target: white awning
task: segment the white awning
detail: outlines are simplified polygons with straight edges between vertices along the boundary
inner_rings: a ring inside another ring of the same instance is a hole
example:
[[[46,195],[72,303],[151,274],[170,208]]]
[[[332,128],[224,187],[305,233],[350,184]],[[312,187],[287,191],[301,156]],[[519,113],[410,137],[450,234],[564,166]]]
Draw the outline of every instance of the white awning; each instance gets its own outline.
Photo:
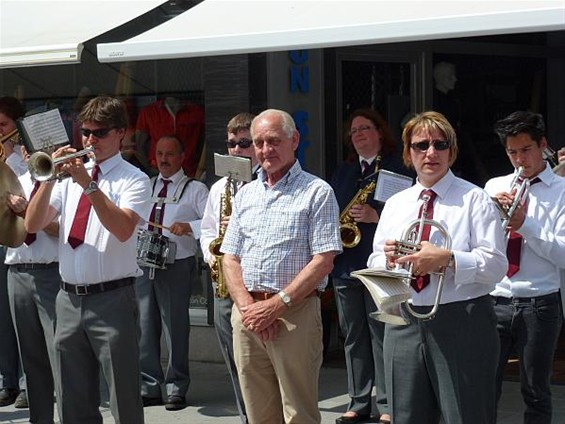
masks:
[[[138,36],[123,42],[98,44],[98,57],[101,62],[179,58],[356,45],[441,39],[460,37],[561,30],[565,29],[565,0],[413,0],[206,0],[182,14]]]
[[[69,63],[79,63],[82,50],[82,43],[119,26],[149,11],[163,3],[166,0],[0,0],[0,68]]]

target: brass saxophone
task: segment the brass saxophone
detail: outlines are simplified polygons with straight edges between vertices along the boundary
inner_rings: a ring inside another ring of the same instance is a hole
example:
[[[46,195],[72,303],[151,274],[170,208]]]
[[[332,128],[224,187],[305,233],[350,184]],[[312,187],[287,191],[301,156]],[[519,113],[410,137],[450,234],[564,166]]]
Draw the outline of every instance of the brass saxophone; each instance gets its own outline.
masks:
[[[376,189],[376,179],[373,179],[371,182],[357,192],[353,198],[340,214],[340,235],[343,247],[346,248],[353,248],[357,246],[361,239],[361,233],[357,224],[349,213],[353,205],[362,205],[366,203],[370,194]],[[376,161],[375,173],[377,173],[379,169],[381,158],[378,154]]]
[[[231,202],[232,196],[232,179],[228,178],[225,185],[225,189],[220,199],[220,205],[219,224],[218,237],[216,238],[210,243],[209,248],[210,253],[216,258],[211,268],[211,275],[212,281],[216,282],[215,297],[224,299],[229,297],[229,291],[223,275],[222,263],[223,253],[220,251],[226,230],[226,227],[221,224],[223,218],[232,214],[232,206]]]

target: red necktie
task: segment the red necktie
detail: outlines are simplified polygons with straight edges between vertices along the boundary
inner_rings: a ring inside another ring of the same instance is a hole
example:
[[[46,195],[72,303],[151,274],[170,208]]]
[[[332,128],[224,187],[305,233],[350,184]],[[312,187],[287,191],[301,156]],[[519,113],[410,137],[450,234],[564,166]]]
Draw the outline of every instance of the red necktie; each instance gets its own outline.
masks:
[[[514,231],[511,231],[509,237],[507,247],[507,252],[506,252],[509,264],[508,270],[506,275],[510,278],[517,273],[520,269],[521,252],[522,246],[523,237],[518,233]],[[537,177],[530,181],[530,186],[537,183],[542,181]],[[525,211],[527,210],[527,199],[526,199],[523,206]],[[520,185],[524,180],[519,180]]]
[[[369,171],[370,165],[366,160],[362,160],[361,162],[362,172],[362,176],[363,178],[369,175]]]
[[[68,238],[68,242],[74,250],[84,242],[90,211],[92,204],[86,195],[82,192],[78,205]],[[96,182],[98,181],[98,175],[100,168],[96,164],[91,176],[92,180]]]
[[[430,197],[427,206],[427,214],[426,219],[432,219],[433,217],[434,208],[433,203],[437,195],[434,191],[429,189],[426,189],[421,192],[420,197],[422,199],[424,195],[428,195]],[[425,274],[427,275],[417,277],[411,280],[411,285],[413,289],[417,292],[419,292],[425,288],[430,282],[430,278],[429,274]],[[429,241],[430,234],[431,230],[431,225],[425,223],[422,233],[421,241]],[[422,218],[424,203],[422,203],[419,213],[418,218]]]
[[[29,246],[30,245],[35,241],[37,237],[36,233],[28,233],[24,242],[25,244]],[[31,200],[36,193],[39,188],[40,184],[40,182],[39,181],[35,181],[33,189],[30,195],[29,201],[31,201]]]
[[[158,224],[162,224],[163,220],[165,207],[165,203],[162,203],[160,208],[158,212],[159,202],[156,202],[153,207],[150,217],[150,222],[154,222]],[[158,194],[158,198],[167,198],[167,188],[169,183],[171,183],[171,180],[161,179],[163,183],[163,187]],[[149,231],[155,231],[154,226],[150,224],[148,226]],[[158,233],[162,234],[162,228],[157,228]]]

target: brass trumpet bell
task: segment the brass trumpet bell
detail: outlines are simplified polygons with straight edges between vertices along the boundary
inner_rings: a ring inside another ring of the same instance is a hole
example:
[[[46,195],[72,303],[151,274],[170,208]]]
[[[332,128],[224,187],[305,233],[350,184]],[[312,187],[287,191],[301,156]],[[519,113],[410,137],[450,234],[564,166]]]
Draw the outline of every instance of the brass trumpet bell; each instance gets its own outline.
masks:
[[[34,180],[43,182],[44,181],[61,180],[69,177],[71,175],[64,173],[56,173],[56,166],[72,159],[95,153],[94,152],[94,146],[90,146],[82,150],[59,158],[53,158],[47,153],[40,151],[33,153],[30,157],[28,163],[28,169],[31,175]]]

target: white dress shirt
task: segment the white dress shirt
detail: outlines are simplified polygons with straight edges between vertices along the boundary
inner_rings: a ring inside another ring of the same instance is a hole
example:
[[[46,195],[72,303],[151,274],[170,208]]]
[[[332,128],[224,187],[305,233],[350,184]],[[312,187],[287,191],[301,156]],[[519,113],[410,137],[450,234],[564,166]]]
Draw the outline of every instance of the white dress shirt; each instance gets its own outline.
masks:
[[[162,229],[162,234],[167,237],[172,241],[176,243],[176,260],[183,259],[190,257],[195,256],[198,246],[196,240],[200,238],[201,232],[201,222],[208,197],[209,190],[204,183],[196,180],[192,180],[186,186],[184,192],[177,203],[165,203],[162,225],[168,227],[176,222],[189,223],[192,230],[192,235],[175,236],[166,229]],[[171,181],[167,188],[167,198],[172,198],[185,175],[182,169],[167,179]],[[160,173],[155,182],[153,192],[153,196],[157,196],[163,186],[162,176]],[[148,219],[155,203],[151,202],[149,212],[146,216]]]
[[[524,223],[517,231],[523,238],[520,265],[520,270],[510,278],[505,276],[497,285],[492,294],[496,296],[511,297],[535,297],[557,292],[560,288],[560,268],[565,268],[565,179],[554,174],[549,164],[538,176],[541,181],[530,186],[526,216]],[[485,186],[485,190],[492,196],[500,192],[509,192],[514,174],[494,178],[488,181]]]
[[[67,178],[54,187],[50,203],[61,214],[60,241],[59,246],[60,272],[63,281],[72,284],[92,284],[124,278],[140,276],[142,273],[137,264],[137,231],[133,231],[131,237],[122,243],[103,226],[93,208],[90,212],[84,243],[74,250],[67,241],[80,197],[83,191],[81,186],[73,182],[71,178]],[[124,160],[119,152],[99,165],[98,186],[105,195],[120,208],[130,209],[140,217],[148,216],[151,205],[149,201],[151,193],[148,177],[137,168]]]
[[[16,146],[12,154],[6,158],[5,162],[16,175],[20,176],[26,173],[28,168],[27,163],[22,156],[20,151],[19,146]]]
[[[212,255],[209,251],[209,245],[214,239],[218,237],[219,229],[220,202],[221,196],[225,190],[225,186],[227,181],[227,177],[223,177],[211,186],[201,223],[201,231],[200,244],[204,260],[209,263]]]
[[[451,248],[456,259],[456,267],[447,269],[440,303],[442,304],[473,299],[490,293],[507,270],[508,264],[505,253],[504,235],[500,223],[498,210],[485,191],[466,181],[457,177],[449,170],[447,174],[431,188],[437,195],[434,204],[433,220],[441,224],[449,234],[452,240]],[[417,218],[422,201],[418,199],[424,187],[417,182],[414,186],[394,195],[385,203],[373,242],[373,251],[368,260],[368,267],[384,267],[387,262],[382,248],[387,239],[400,240],[403,230]],[[430,284],[420,292],[412,292],[413,305],[433,305],[439,276],[431,275]],[[430,242],[443,246],[443,239],[437,228],[431,227]]]
[[[209,264],[212,256],[209,250],[209,245],[219,235],[220,205],[221,195],[224,193],[227,180],[227,177],[224,177],[214,183],[210,189],[210,191],[201,224],[201,231],[200,244],[204,260]],[[255,165],[252,170],[252,175],[256,175],[260,165]],[[236,191],[243,186],[244,182],[236,182]],[[234,190],[232,188],[232,206],[233,204],[233,196],[235,196]]]
[[[36,235],[36,240],[30,245],[23,244],[16,248],[7,248],[5,263],[9,265],[34,263],[43,264],[47,264],[58,261],[58,239],[48,234],[43,231],[39,231]],[[34,187],[34,183],[28,171],[18,178],[28,200]]]

